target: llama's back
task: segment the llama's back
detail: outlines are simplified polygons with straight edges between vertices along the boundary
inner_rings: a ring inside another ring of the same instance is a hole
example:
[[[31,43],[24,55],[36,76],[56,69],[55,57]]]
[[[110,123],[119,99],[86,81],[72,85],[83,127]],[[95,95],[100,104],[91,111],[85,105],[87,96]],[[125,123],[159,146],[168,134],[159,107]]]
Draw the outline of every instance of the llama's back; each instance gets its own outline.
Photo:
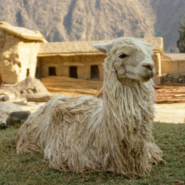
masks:
[[[96,150],[92,147],[96,147],[94,134],[102,122],[102,100],[89,96],[69,97],[69,98],[58,96],[53,98],[43,106],[41,107],[29,117],[27,121],[22,125],[17,136],[17,153],[34,151],[39,152],[44,152],[44,156],[46,160],[48,160],[50,166],[58,170],[65,170],[71,167],[77,172],[83,168],[75,165],[75,162],[79,164],[79,160],[82,161],[81,165],[86,167],[89,159],[84,160],[84,157],[88,155],[87,153],[93,151],[96,159],[90,159],[93,160],[100,161],[97,157]],[[86,154],[82,154],[85,149]],[[93,148],[86,149],[90,146]],[[89,160],[89,165],[91,163]],[[85,162],[87,164],[82,164]],[[89,146],[89,142],[91,143]]]

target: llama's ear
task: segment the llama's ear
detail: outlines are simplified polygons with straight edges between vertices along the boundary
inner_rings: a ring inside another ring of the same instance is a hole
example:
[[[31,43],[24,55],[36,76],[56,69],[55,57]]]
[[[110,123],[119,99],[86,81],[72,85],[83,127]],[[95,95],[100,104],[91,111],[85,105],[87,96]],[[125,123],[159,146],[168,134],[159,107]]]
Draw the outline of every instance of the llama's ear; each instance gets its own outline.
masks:
[[[107,42],[109,43],[94,44],[93,43],[93,47],[97,49],[99,51],[105,54],[110,53],[110,51],[112,47],[113,43],[111,42]]]

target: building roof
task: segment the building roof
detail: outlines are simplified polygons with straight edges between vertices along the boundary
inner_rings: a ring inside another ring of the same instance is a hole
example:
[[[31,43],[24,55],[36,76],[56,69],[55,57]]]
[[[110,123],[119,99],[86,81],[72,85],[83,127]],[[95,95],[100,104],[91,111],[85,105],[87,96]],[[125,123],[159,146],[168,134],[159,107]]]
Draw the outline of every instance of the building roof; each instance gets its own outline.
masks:
[[[92,45],[93,44],[105,43],[109,41],[106,40],[102,40],[98,41],[82,41],[64,42],[59,42],[41,43],[40,45],[40,49],[38,53],[38,56],[47,56],[64,55],[79,54],[100,54],[100,52],[95,49]],[[146,42],[149,42],[153,44],[153,48],[154,52],[164,53],[163,52],[163,38],[157,37],[159,38],[148,38],[140,39]]]
[[[91,45],[94,44],[95,44],[107,42],[108,41],[104,41],[100,40],[102,41],[82,41],[64,42],[59,42],[41,43],[40,45],[40,49],[38,53],[38,56],[47,55],[67,55],[71,53],[72,54],[83,53],[96,54],[100,53]]]
[[[43,36],[39,31],[34,31],[21,27],[16,27],[11,25],[6,22],[1,21],[0,24],[0,29],[2,29],[7,32],[20,38],[33,41],[39,41],[45,43],[47,42]]]
[[[163,37],[156,37],[152,38],[141,38],[140,40],[154,44],[153,45],[153,51],[157,53],[164,53],[164,50]]]
[[[163,61],[164,60],[168,60],[181,61],[185,61],[185,53],[166,53],[161,55],[163,56],[161,57]]]

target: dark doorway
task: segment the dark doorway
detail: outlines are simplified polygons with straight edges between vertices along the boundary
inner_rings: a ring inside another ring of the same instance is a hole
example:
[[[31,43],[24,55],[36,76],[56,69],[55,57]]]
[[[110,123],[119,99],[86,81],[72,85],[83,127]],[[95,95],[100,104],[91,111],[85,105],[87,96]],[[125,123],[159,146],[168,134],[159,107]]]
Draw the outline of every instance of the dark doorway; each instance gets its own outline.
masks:
[[[77,67],[75,66],[71,66],[69,69],[70,77],[74,78],[78,78],[77,71]]]
[[[56,76],[56,68],[54,67],[49,67],[49,76]]]
[[[0,87],[2,83],[3,82],[2,79],[1,74],[0,77]]]
[[[26,76],[29,76],[30,74],[30,70],[31,69],[27,68]]]
[[[91,79],[99,79],[99,72],[98,65],[92,65],[91,68]]]
[[[39,78],[39,69],[40,68],[36,67],[35,77],[38,78]]]

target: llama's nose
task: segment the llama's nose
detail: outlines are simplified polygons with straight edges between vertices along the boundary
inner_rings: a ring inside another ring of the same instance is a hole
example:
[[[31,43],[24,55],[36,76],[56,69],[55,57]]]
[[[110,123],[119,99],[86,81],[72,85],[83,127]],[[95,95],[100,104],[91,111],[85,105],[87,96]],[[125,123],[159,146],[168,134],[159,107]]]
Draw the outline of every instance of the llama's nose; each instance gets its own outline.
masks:
[[[141,65],[148,70],[153,71],[153,66],[150,64],[143,64],[145,65]]]

